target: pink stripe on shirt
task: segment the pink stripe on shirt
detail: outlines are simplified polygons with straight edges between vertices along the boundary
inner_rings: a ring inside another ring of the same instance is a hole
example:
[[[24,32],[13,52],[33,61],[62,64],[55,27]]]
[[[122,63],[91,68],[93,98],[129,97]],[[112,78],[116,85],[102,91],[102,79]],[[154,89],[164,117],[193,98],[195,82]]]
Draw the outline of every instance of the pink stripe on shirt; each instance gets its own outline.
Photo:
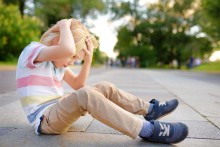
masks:
[[[62,85],[61,81],[58,81],[51,77],[47,77],[34,75],[30,75],[30,76],[17,79],[17,88],[19,88],[29,86],[49,86],[62,87]]]
[[[32,62],[32,59],[35,54],[35,53],[37,50],[38,49],[42,46],[41,45],[36,47],[35,47],[28,58],[28,61],[26,66],[31,69],[34,69],[35,67]]]

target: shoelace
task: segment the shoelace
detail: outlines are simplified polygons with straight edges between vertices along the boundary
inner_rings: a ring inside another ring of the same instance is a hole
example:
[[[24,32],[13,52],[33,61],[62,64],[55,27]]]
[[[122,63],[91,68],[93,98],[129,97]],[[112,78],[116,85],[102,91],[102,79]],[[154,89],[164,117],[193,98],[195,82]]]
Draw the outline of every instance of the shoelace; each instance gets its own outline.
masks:
[[[166,124],[159,123],[160,125],[160,129],[161,127],[160,131],[161,130],[159,134],[159,136],[169,136],[170,132],[170,125],[166,125]]]
[[[160,101],[159,106],[165,106],[167,104],[165,102],[161,102]]]

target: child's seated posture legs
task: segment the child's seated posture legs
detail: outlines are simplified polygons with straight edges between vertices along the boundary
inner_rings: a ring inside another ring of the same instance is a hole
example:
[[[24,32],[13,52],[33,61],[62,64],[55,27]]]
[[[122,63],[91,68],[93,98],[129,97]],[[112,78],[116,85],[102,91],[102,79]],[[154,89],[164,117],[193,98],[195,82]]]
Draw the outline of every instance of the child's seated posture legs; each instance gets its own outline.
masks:
[[[185,139],[188,133],[188,129],[186,125],[181,123],[170,123],[155,121],[158,119],[172,112],[178,105],[178,101],[175,99],[161,103],[154,99],[149,103],[138,97],[119,89],[114,84],[104,81],[89,87],[85,84],[88,77],[92,60],[93,49],[99,46],[97,41],[79,21],[74,19],[65,19],[60,21],[43,35],[39,43],[34,41],[24,49],[19,58],[16,75],[17,85],[17,90],[23,107],[29,121],[34,126],[36,134],[60,134],[66,132],[71,125],[81,116],[87,112],[92,115],[95,119],[129,136],[134,139],[138,136],[148,141],[162,143],[176,143]],[[79,59],[84,60],[80,73],[76,75],[67,67]],[[63,93],[62,81],[64,81],[76,90],[70,94],[64,96]],[[138,118],[133,114],[142,115],[144,119]]]
[[[170,124],[161,123],[159,126],[158,121],[153,121],[150,123],[134,116],[133,114],[146,115],[147,111],[149,107],[149,103],[137,97],[118,89],[112,84],[105,81],[90,87],[91,86],[87,86],[82,88],[62,98],[54,105],[47,109],[44,114],[44,118],[41,125],[41,129],[42,133],[49,134],[59,134],[67,131],[68,127],[81,116],[86,112],[89,112],[94,118],[107,125],[135,139],[140,133],[142,129],[142,133],[146,131],[147,136],[140,136],[147,139],[156,131],[156,133],[162,133],[161,137],[155,137],[150,141],[155,141],[169,143],[179,142],[186,137],[181,134],[187,135],[187,128],[183,128],[186,126],[179,123],[175,125],[170,123]],[[142,128],[144,123],[148,123],[146,128]],[[164,124],[164,129],[159,127]],[[170,130],[175,128],[177,130]],[[169,142],[165,140],[168,138]],[[180,135],[182,136],[175,136]]]

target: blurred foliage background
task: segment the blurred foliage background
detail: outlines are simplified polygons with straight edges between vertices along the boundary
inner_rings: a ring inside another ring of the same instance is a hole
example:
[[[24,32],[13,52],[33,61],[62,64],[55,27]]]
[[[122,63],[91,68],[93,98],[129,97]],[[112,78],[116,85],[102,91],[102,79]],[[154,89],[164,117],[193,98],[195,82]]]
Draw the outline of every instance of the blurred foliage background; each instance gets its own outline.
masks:
[[[0,0],[0,61],[4,61],[13,60],[17,58],[24,47],[32,41],[38,41],[41,35],[46,29],[59,20],[63,18],[69,18],[73,17],[79,19],[86,24],[87,18],[91,18],[96,19],[98,15],[109,15],[109,21],[121,20],[125,20],[118,29],[117,42],[114,49],[118,54],[119,59],[131,57],[138,57],[140,63],[140,67],[164,67],[169,66],[174,61],[178,62],[176,68],[180,68],[184,65],[189,64],[190,57],[199,58],[205,62],[213,51],[219,49],[220,45],[220,19],[217,19],[220,11],[220,0],[160,0],[156,3],[141,5],[141,0],[59,0]],[[106,55],[99,50],[95,50],[93,64],[103,64],[106,59]]]

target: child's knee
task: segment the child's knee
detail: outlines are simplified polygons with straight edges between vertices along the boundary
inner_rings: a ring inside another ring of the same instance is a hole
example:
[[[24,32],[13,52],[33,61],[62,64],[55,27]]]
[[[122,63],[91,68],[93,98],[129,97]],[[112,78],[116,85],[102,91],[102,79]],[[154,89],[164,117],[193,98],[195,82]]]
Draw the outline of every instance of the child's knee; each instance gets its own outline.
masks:
[[[105,90],[115,88],[115,85],[107,81],[102,81],[97,84],[95,84],[95,88],[96,87],[99,89],[103,90],[104,89]]]
[[[81,88],[77,90],[76,89],[77,95],[80,97],[78,98],[85,97],[89,97],[87,96],[91,93],[92,89],[90,86],[85,86]]]

